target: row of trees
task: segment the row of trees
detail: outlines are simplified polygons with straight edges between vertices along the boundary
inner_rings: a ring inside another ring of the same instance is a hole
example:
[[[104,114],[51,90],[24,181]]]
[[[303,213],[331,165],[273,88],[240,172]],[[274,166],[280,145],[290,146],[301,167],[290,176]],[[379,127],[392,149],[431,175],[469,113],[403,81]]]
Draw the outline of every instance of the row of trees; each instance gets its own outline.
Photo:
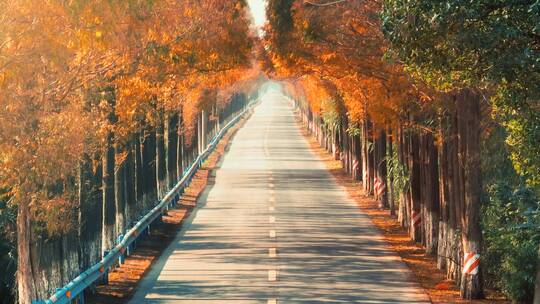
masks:
[[[0,189],[6,189],[9,205],[17,208],[17,287],[19,303],[29,303],[34,299],[45,298],[103,256],[134,221],[169,190],[215,130],[246,103],[246,94],[237,92],[248,92],[259,74],[252,64],[252,49],[255,41],[244,1],[144,1],[0,1]]]
[[[459,285],[464,298],[482,298],[485,285],[500,289],[515,301],[532,301],[538,256],[540,217],[538,171],[539,81],[538,6],[535,1],[476,1],[472,3],[460,1],[336,1],[328,2],[281,0],[271,0],[268,5],[267,50],[268,72],[289,82],[289,93],[300,102],[305,120],[323,145],[334,152],[354,178],[361,180],[367,193],[375,195],[381,207],[388,208],[409,231],[412,239],[424,245],[427,253],[437,255],[438,265]]]

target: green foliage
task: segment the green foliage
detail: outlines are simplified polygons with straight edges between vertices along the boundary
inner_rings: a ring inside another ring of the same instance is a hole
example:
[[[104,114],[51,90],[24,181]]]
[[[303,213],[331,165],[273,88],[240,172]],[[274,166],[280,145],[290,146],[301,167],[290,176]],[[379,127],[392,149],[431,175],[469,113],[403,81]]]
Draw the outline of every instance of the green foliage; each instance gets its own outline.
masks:
[[[332,129],[340,125],[341,123],[341,116],[338,110],[337,102],[335,100],[331,99],[326,99],[322,101],[322,105],[325,110],[322,114],[323,121],[324,123],[328,129]]]
[[[479,0],[475,1],[453,0],[448,1],[402,0],[385,0],[382,15],[382,29],[393,46],[386,56],[395,57],[405,63],[406,69],[417,79],[441,91],[465,87],[483,88],[496,94],[491,100],[496,118],[506,129],[508,133],[507,143],[510,148],[513,163],[518,173],[526,179],[527,185],[535,190],[536,194],[540,195],[540,110],[538,103],[540,96],[540,5],[540,1],[502,0]]]
[[[360,126],[356,123],[352,123],[348,126],[347,131],[347,133],[352,136],[360,136],[361,134],[361,130]]]
[[[504,79],[510,82],[521,81],[527,78],[537,78],[540,67],[540,50],[538,46],[539,24],[540,18],[538,1],[502,0],[478,0],[474,1],[454,0],[447,1],[405,0],[386,0],[382,16],[383,30],[394,46],[393,52],[423,79],[440,87],[483,86],[490,83],[497,83]]]
[[[496,117],[506,129],[507,133],[506,141],[509,147],[513,164],[516,171],[525,179],[525,183],[534,190],[537,196],[540,196],[540,110],[538,107],[538,101],[540,98],[539,89],[535,90],[530,90],[523,87],[519,84],[505,84],[500,87],[498,94],[492,99],[494,104]]]
[[[295,0],[269,0],[267,3],[267,17],[269,25],[274,31],[273,35],[271,38],[275,47],[274,51],[285,57],[290,49],[290,38],[294,29],[294,23],[292,13],[292,7]]]
[[[518,301],[531,301],[534,290],[534,284],[536,272],[536,264],[530,261],[536,261],[538,247],[540,243],[540,204],[537,198],[529,188],[525,187],[520,177],[515,171],[510,160],[511,154],[504,142],[508,135],[503,127],[496,126],[482,144],[482,154],[487,156],[482,158],[482,169],[484,180],[484,192],[482,218],[485,251],[483,261],[486,281],[490,286],[501,290],[511,299]]]
[[[511,299],[517,301],[532,301],[534,293],[534,287],[536,272],[537,249],[540,244],[540,203],[531,191],[525,188],[514,189],[506,183],[502,182],[489,187],[489,200],[483,209],[482,223],[483,227],[485,244],[484,269],[486,270],[488,283],[504,292]]]
[[[405,191],[409,185],[409,175],[407,167],[403,164],[399,162],[398,156],[397,149],[393,149],[392,154],[387,156],[386,160],[387,160],[388,175],[392,180],[393,199],[397,200],[399,199],[399,195]]]

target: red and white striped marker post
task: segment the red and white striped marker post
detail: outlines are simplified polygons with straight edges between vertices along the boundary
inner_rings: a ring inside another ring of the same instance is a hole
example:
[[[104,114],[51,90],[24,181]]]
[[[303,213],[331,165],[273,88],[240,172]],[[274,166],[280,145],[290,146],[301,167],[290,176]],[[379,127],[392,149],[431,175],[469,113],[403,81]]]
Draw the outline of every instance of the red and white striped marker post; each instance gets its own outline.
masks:
[[[376,195],[378,196],[382,196],[386,188],[386,184],[382,180],[377,177],[375,179],[374,190]]]
[[[421,212],[414,210],[412,210],[412,215],[411,219],[413,227],[415,227],[415,228],[419,226],[421,222]]]
[[[463,268],[462,272],[463,274],[474,275],[478,274],[480,261],[480,254],[472,252],[466,252],[464,255]]]
[[[355,159],[353,163],[353,172],[356,172],[358,168],[358,166],[359,164],[357,159]]]

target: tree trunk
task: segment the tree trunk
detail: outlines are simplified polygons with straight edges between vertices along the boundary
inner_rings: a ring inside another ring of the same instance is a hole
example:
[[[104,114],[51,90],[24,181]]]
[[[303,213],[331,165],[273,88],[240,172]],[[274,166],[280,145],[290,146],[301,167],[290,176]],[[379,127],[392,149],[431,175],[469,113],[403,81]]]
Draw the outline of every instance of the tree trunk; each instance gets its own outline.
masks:
[[[184,142],[183,127],[182,116],[181,112],[178,116],[177,137],[178,135],[177,148],[177,176],[180,178],[178,179],[182,178],[183,172],[185,168],[186,164],[184,160],[184,153],[185,155],[184,146],[185,146]]]
[[[395,216],[396,214],[395,201],[395,190],[393,186],[394,186],[394,176],[395,172],[389,172],[388,170],[388,187],[387,185],[388,191],[388,202],[391,216]],[[395,136],[390,129],[387,134],[389,135],[387,138],[387,149],[388,153],[386,154],[393,160],[391,161],[395,161],[394,156],[394,148],[393,141],[395,140]]]
[[[127,152],[125,163],[125,177],[126,199],[126,223],[128,227],[131,226],[132,222],[136,215],[136,208],[137,198],[136,186],[137,182],[136,177],[136,170],[137,170],[134,156],[136,149],[135,151],[133,143],[136,136],[132,135],[131,139],[127,147],[126,154]]]
[[[537,266],[537,270],[535,287],[534,304],[540,304],[540,246],[538,251]]]
[[[31,262],[31,221],[29,213],[29,204],[25,199],[19,203],[17,210],[17,258],[18,262],[17,267],[17,275],[18,301],[22,304],[29,304],[37,298],[33,270]]]
[[[447,269],[447,274],[449,278],[457,282],[461,282],[461,261],[462,257],[461,226],[461,213],[463,201],[463,190],[462,167],[459,162],[458,157],[458,138],[457,119],[456,106],[454,101],[453,107],[450,112],[450,116],[448,121],[449,137],[447,138],[448,162],[448,178],[447,183],[448,187],[449,215],[449,220],[451,231],[448,232],[450,241],[449,246],[449,251],[450,263]]]
[[[197,116],[197,154],[199,155],[201,154],[203,150],[202,149],[202,115],[200,112]]]
[[[85,153],[82,157],[82,159],[79,165],[78,180],[79,191],[78,195],[79,199],[78,205],[78,226],[79,248],[80,248],[79,255],[79,263],[82,269],[86,269],[90,265],[88,247],[87,249],[88,242],[91,238],[89,236],[91,232],[89,223],[91,218],[89,214],[94,206],[92,204],[92,196],[91,198],[93,180],[92,171],[92,162],[89,155]]]
[[[438,155],[439,171],[438,178],[440,202],[440,212],[439,229],[437,263],[437,267],[440,269],[446,269],[450,264],[450,258],[448,250],[449,250],[451,239],[449,239],[449,234],[451,230],[449,219],[449,195],[448,160],[447,135],[445,131],[447,127],[447,118],[441,114],[439,118],[439,124],[438,135],[440,143],[438,147]]]
[[[102,233],[102,253],[109,250],[114,246],[115,240],[115,219],[116,215],[115,200],[115,186],[114,188],[115,175],[114,171],[115,167],[115,152],[113,146],[113,135],[111,131],[107,136],[104,151],[102,157],[103,176],[102,181],[103,201],[102,208],[103,212]]]
[[[462,298],[469,299],[475,299],[483,297],[483,284],[479,262],[481,251],[481,246],[482,236],[480,224],[480,196],[481,192],[480,169],[480,97],[477,93],[467,89],[463,89],[458,96],[458,121],[460,140],[460,149],[464,171],[464,192],[465,196],[464,207],[461,220],[462,224],[462,240],[464,253],[461,286],[460,290]]]
[[[420,193],[421,189],[420,172],[419,145],[418,134],[412,132],[409,136],[408,154],[409,168],[410,179],[409,177],[410,190],[411,212],[410,234],[413,241],[418,242],[422,242],[422,217],[421,210],[422,210]]]
[[[411,208],[409,206],[409,196],[409,187],[404,187],[406,188],[402,189],[399,195],[398,220],[402,227],[408,227],[411,221],[409,216]],[[407,141],[406,136],[401,125],[398,129],[397,138],[398,160],[399,164],[407,169],[404,173],[408,173],[407,156]],[[406,178],[404,175],[399,178]]]
[[[363,138],[363,150],[365,158],[364,162],[366,167],[364,171],[364,179],[363,184],[366,195],[373,195],[374,173],[374,148],[373,133],[372,126],[368,118],[364,119]]]
[[[386,148],[386,133],[384,129],[378,132],[379,134],[375,140],[375,159],[376,173],[374,187],[374,191],[379,203],[379,208],[388,208],[387,176]]]
[[[353,148],[353,159],[352,163],[353,179],[357,181],[359,181],[362,179],[361,176],[362,167],[360,162],[361,160],[360,136],[355,134],[352,138]]]
[[[134,161],[135,186],[136,197],[135,198],[138,204],[140,204],[143,202],[143,198],[145,191],[144,165],[143,162],[143,148],[141,144],[141,138],[144,138],[143,132],[139,132],[134,135],[134,144],[132,149]],[[136,211],[138,214],[139,210]]]
[[[340,130],[341,148],[342,146],[341,151],[342,151],[340,156],[343,168],[345,168],[346,173],[350,173],[349,158],[349,146],[347,130],[348,126],[348,122],[346,117],[342,117],[340,126],[341,126]]]
[[[166,135],[167,167],[167,172],[168,188],[172,189],[176,183],[178,178],[177,171],[177,163],[178,129],[178,115],[175,113],[173,113],[168,116],[167,122]]]
[[[367,132],[366,119],[364,119],[361,123],[361,130],[360,141],[361,145],[360,150],[361,148],[362,175],[361,180],[362,178],[362,185],[364,192],[367,192],[367,186],[368,164],[367,143]]]
[[[142,146],[142,159],[143,173],[142,173],[144,185],[143,203],[145,212],[148,207],[149,208],[154,204],[157,199],[157,194],[156,187],[157,183],[156,178],[156,132],[149,127],[145,127],[144,134]]]
[[[200,144],[201,146],[199,154],[200,153],[201,153],[206,149],[207,145],[207,114],[205,110],[202,110],[200,115],[201,119],[200,118],[201,123],[200,136]]]
[[[156,128],[156,182],[157,180],[156,186],[158,195],[158,199],[163,198],[167,192],[168,188],[167,178],[166,173],[167,169],[165,145],[164,130],[163,114],[160,114],[161,118],[158,122]]]
[[[423,198],[425,225],[424,223],[426,253],[431,254],[435,254],[437,251],[438,242],[439,212],[439,198],[438,175],[437,154],[437,150],[435,146],[433,137],[431,133],[425,133],[423,136],[423,145],[422,154],[423,152],[424,185],[425,189],[423,189],[424,196]]]
[[[125,184],[126,182],[125,177],[126,159],[122,163],[118,164],[114,174],[114,183],[115,199],[116,221],[116,235],[124,234],[126,226],[126,189]],[[124,149],[118,144],[115,144],[115,149],[116,155],[122,154]]]
[[[108,130],[106,135],[104,148],[102,153],[102,193],[103,191],[102,202],[102,254],[111,249],[115,243],[115,220],[116,216],[115,199],[115,162],[114,135],[112,130]],[[114,94],[114,88],[110,87],[105,89],[107,103],[109,107],[107,115],[107,120],[110,125],[112,125],[116,122],[115,107],[116,100]]]
[[[340,150],[339,132],[339,128],[338,126],[334,126],[333,129],[333,155],[335,160],[339,160],[341,151]]]

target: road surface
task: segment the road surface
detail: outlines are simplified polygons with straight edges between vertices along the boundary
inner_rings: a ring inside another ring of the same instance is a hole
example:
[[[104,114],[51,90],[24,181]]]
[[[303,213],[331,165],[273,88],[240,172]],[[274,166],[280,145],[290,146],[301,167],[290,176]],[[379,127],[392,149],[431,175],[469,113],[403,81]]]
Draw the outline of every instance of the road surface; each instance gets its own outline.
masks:
[[[215,176],[215,184],[204,191],[197,208],[192,214],[177,237],[143,280],[130,303],[398,303],[429,303],[424,291],[410,279],[411,274],[398,256],[387,247],[379,232],[326,170],[323,162],[312,152],[295,121],[292,107],[288,101],[276,92],[266,95],[244,127],[238,131]]]

